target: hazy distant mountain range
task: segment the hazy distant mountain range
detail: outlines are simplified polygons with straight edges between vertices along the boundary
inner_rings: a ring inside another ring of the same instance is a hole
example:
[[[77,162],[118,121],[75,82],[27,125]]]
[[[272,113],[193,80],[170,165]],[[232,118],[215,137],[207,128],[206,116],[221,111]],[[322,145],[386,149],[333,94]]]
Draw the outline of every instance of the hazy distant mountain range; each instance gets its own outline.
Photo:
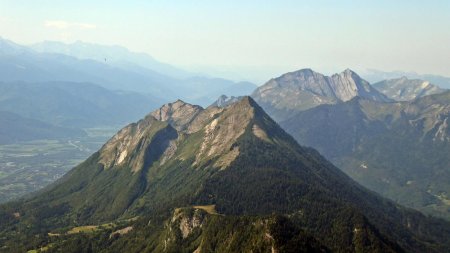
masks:
[[[375,88],[390,98],[399,101],[406,101],[413,100],[417,98],[429,95],[441,93],[447,91],[433,84],[428,81],[417,79],[409,79],[405,77],[395,79],[390,79],[386,80],[373,84]]]
[[[35,119],[25,118],[13,113],[9,112],[0,111],[0,144],[7,144],[33,140],[50,139],[66,138],[76,136],[82,136],[86,134],[81,130],[72,128],[55,126]]]
[[[142,68],[146,68],[167,76],[182,78],[186,78],[192,76],[192,74],[168,64],[163,63],[156,60],[148,54],[131,52],[126,48],[119,46],[109,46],[83,42],[79,41],[69,44],[53,41],[45,41],[43,42],[34,44],[30,46],[33,50],[42,53],[49,53],[66,55],[85,60],[93,60],[121,68],[132,70],[138,67]]]
[[[139,94],[135,92],[111,91],[99,86],[88,83],[58,82],[39,82],[35,83],[21,82],[10,82],[6,83],[0,82],[0,106],[1,110],[15,113],[25,117],[47,122],[51,124],[68,127],[90,127],[114,125],[112,126],[122,125],[137,119],[144,113],[155,108],[161,101],[155,98],[148,96]]]
[[[205,105],[212,103],[221,94],[237,96],[250,94],[256,87],[253,83],[243,82],[238,83],[224,79],[195,76],[187,76],[179,79],[180,71],[170,65],[158,62],[146,54],[137,54],[120,47],[103,46],[78,42],[70,45],[66,44],[46,42],[29,47],[22,46],[0,38],[0,81],[8,82],[13,81],[41,82],[56,81],[83,82],[90,82],[111,90],[119,90],[132,91],[147,94],[164,101],[169,101],[179,98]],[[175,72],[179,74],[166,75]]]
[[[402,77],[406,77],[409,79],[418,79],[422,80],[427,81],[440,87],[446,89],[450,89],[450,77],[443,76],[430,74],[418,74],[414,72],[396,71],[385,71],[370,69],[364,71],[364,72],[360,75],[371,83],[376,83],[384,80],[391,79],[397,79]]]

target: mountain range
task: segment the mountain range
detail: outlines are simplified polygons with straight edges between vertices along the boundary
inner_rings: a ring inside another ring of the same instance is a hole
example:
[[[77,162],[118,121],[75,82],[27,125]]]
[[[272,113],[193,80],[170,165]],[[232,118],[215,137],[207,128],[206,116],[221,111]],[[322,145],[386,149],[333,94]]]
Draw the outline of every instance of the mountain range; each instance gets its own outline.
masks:
[[[212,106],[205,109],[179,100],[165,105],[139,121],[123,128],[96,153],[73,169],[55,184],[32,197],[0,206],[0,224],[2,251],[12,252],[43,248],[51,252],[125,251],[130,252],[239,252],[243,250],[266,252],[296,252],[300,249],[307,252],[441,252],[450,250],[450,223],[425,216],[416,211],[404,208],[367,190],[352,180],[313,149],[302,147],[273,121],[251,97],[245,97],[225,107]]]
[[[72,128],[55,126],[35,119],[25,118],[13,113],[9,112],[0,111],[0,144],[8,144],[26,141],[48,139],[70,138],[71,137],[78,136],[76,137],[87,135],[84,131]]]
[[[171,76],[164,73],[178,73],[177,69],[167,64],[158,62],[146,54],[133,53],[121,47],[105,46],[79,42],[72,44],[51,43],[49,42],[26,47],[4,39],[0,39],[0,81],[7,82],[23,81],[28,82],[48,82],[57,81],[89,83],[93,83],[110,90],[132,91],[158,98],[162,101],[171,101],[179,98],[209,106],[218,96],[223,94],[237,96],[250,94],[257,86],[248,82],[235,82],[224,79],[192,75],[180,78],[177,74]]]
[[[142,119],[123,128],[90,157],[52,185],[32,195],[0,206],[0,252],[46,251],[51,252],[354,252],[450,252],[450,190],[449,177],[450,130],[447,123],[450,113],[450,91],[445,90],[445,78],[418,79],[398,78],[384,80],[372,85],[350,69],[328,76],[306,69],[286,73],[258,87],[251,83],[199,76],[158,61],[146,54],[135,53],[118,46],[106,46],[80,42],[72,43],[44,42],[27,47],[0,38],[0,144],[40,139],[80,137],[86,134],[81,128],[124,125],[136,120],[149,111],[154,110]],[[403,205],[419,210],[435,217],[428,217]],[[178,99],[155,110],[158,104]]]
[[[313,71],[310,69],[302,69],[297,71],[284,74],[279,77],[270,80],[266,83],[258,88],[252,93],[252,97],[276,120],[281,120],[285,119],[294,112],[306,110],[322,104],[334,104],[347,101],[356,96],[382,102],[387,102],[392,101],[373,87],[366,81],[361,78],[354,72],[348,69],[338,74],[335,74],[330,77]]]
[[[121,46],[113,46],[101,45],[79,41],[70,44],[54,41],[45,41],[31,45],[30,48],[40,53],[48,53],[65,55],[84,60],[93,60],[121,68],[134,69],[132,68],[138,66],[146,68],[167,76],[182,78],[186,78],[192,76],[192,74],[168,64],[158,61],[148,54],[132,52],[126,48]]]
[[[11,112],[19,115],[23,117],[34,119],[58,126],[82,128],[87,127],[110,126],[122,125],[136,120],[142,115],[150,110],[155,109],[161,101],[150,96],[139,94],[135,92],[115,91],[111,91],[100,86],[91,83],[55,82],[41,82],[37,83],[21,82],[0,82],[0,106],[1,110]]]
[[[402,77],[406,77],[409,79],[416,79],[425,80],[442,88],[446,89],[450,89],[450,78],[445,76],[438,75],[432,74],[419,74],[415,72],[397,71],[384,71],[373,69],[368,69],[362,72],[362,77],[372,83],[376,83],[384,80],[391,79],[397,79]]]
[[[181,98],[207,106],[222,94],[237,95],[250,94],[256,86],[247,82],[235,82],[225,79],[192,75],[169,65],[159,62],[146,54],[135,53],[121,47],[98,45],[81,42],[69,44],[47,42],[37,45],[25,46],[0,38],[0,112],[1,116],[0,135],[1,152],[0,159],[0,178],[2,182],[8,182],[0,187],[0,202],[21,196],[31,190],[39,189],[60,176],[77,161],[88,156],[90,152],[71,144],[77,142],[79,147],[91,147],[95,149],[107,138],[111,136],[111,130],[137,120],[160,105],[176,98]],[[36,148],[38,142],[44,142],[42,147]],[[67,151],[70,147],[77,149],[72,153]],[[49,156],[45,149],[51,149],[53,153]]]
[[[448,195],[450,191],[448,180],[450,176],[449,166],[450,142],[450,129],[448,125],[450,114],[450,91],[429,96],[406,102],[390,103],[382,103],[360,98],[355,98],[347,102],[335,105],[323,105],[296,114],[284,121],[280,122],[281,126],[292,135],[300,144],[316,148],[322,154],[354,179],[370,189],[380,193],[405,205],[416,208],[430,214],[450,218],[450,207]]]
[[[263,106],[273,118],[301,144],[315,148],[322,154],[354,179],[366,187],[402,204],[422,211],[428,214],[450,219],[449,184],[447,180],[450,176],[448,168],[449,162],[450,144],[448,123],[450,99],[449,92],[424,80],[402,78],[386,80],[375,84],[370,88],[355,86],[354,91],[344,98],[335,99],[349,89],[347,85],[351,81],[334,82],[334,89],[328,89],[330,81],[325,81],[324,76],[308,69],[291,72],[270,81],[256,90],[253,95],[257,101],[261,101]],[[349,69],[339,76],[356,77]],[[371,90],[372,95],[363,94],[360,90]],[[362,80],[358,82],[370,86],[367,82]],[[383,92],[386,96],[375,96]]]
[[[430,83],[429,81],[425,81],[420,79],[409,79],[406,77],[400,77],[402,78],[389,79],[373,84],[374,89],[375,88],[390,98],[397,101],[408,101],[413,100],[420,97],[441,93],[447,90],[440,88],[440,87]]]

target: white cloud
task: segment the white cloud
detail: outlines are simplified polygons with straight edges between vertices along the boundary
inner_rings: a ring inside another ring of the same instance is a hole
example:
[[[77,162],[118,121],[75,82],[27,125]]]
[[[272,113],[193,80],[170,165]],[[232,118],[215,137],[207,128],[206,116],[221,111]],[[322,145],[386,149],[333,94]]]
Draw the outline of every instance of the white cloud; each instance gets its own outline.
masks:
[[[76,29],[84,30],[93,29],[97,28],[96,27],[96,25],[87,23],[83,23],[69,22],[61,20],[48,20],[44,22],[45,27],[61,30]]]

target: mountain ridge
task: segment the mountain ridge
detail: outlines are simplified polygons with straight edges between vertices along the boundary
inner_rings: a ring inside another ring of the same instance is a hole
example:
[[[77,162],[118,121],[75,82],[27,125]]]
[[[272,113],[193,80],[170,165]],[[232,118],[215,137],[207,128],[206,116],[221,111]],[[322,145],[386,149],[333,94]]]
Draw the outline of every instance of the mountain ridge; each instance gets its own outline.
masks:
[[[38,52],[45,53],[51,53],[69,55],[81,59],[90,59],[122,67],[126,67],[127,64],[133,64],[142,66],[156,71],[162,74],[182,78],[189,76],[187,72],[167,64],[158,61],[148,54],[132,52],[126,48],[121,46],[109,46],[101,45],[79,41],[67,44],[65,43],[54,41],[45,41],[29,46]]]
[[[334,104],[347,101],[356,96],[367,98],[376,101],[389,102],[393,101],[376,90],[366,81],[348,68],[342,72],[331,76],[326,76],[309,69],[302,69],[297,71],[287,73],[270,80],[264,85],[259,87],[252,93],[252,97],[263,106],[264,109],[277,120],[284,119],[290,114],[294,112],[309,109],[321,104]]]
[[[216,212],[225,217],[210,218],[219,223],[210,227],[205,223],[205,230],[198,233],[185,233],[180,242],[194,248],[203,247],[198,238],[210,238],[219,224],[238,221],[243,223],[237,227],[252,232],[251,222],[263,222],[268,215],[278,214],[287,218],[296,234],[304,232],[332,251],[355,251],[359,250],[376,251],[440,251],[450,247],[446,231],[450,231],[450,225],[424,216],[417,212],[405,209],[363,188],[322,157],[317,151],[301,146],[272,120],[252,98],[244,97],[239,101],[222,108],[213,106],[205,109],[179,101],[168,104],[149,114],[143,119],[124,128],[88,159],[73,169],[53,186],[32,198],[0,206],[3,221],[0,225],[0,242],[7,245],[31,236],[53,234],[68,227],[116,222],[142,215],[150,220],[138,221],[146,226],[130,223],[138,232],[120,236],[117,243],[123,245],[140,233],[150,234],[151,241],[140,241],[142,247],[162,247],[169,237],[165,237],[164,223],[169,221],[193,224],[197,218],[189,214],[198,209],[189,209],[183,222],[174,216],[173,210],[180,207],[214,205]],[[24,226],[24,233],[14,235],[8,232]],[[55,245],[64,245],[64,240],[55,239]],[[190,112],[184,118],[179,116],[186,110]],[[157,120],[153,114],[166,121]]]
[[[419,79],[409,79],[403,75],[403,77],[394,79],[390,79],[378,82],[373,84],[373,86],[388,97],[397,101],[407,101],[416,99],[420,97],[441,93],[447,91],[427,81]]]
[[[40,52],[7,40],[2,40],[0,45],[8,45],[0,48],[0,81],[9,82],[23,81],[28,82],[52,82],[56,81],[77,82],[81,83],[85,82],[94,83],[110,90],[122,90],[143,93],[155,97],[163,102],[167,102],[180,98],[195,103],[199,103],[206,106],[213,102],[219,95],[224,94],[237,96],[249,94],[257,86],[248,82],[236,82],[224,79],[195,76],[179,77],[163,74],[140,62],[133,64],[129,63],[111,64],[102,57],[89,57],[79,58],[65,54]],[[108,51],[110,47],[98,45],[100,49],[94,52],[100,54],[103,50]]]
[[[375,191],[400,203],[439,217],[449,218],[447,197],[446,193],[450,191],[449,186],[445,179],[448,175],[448,171],[445,165],[449,163],[448,157],[450,138],[450,128],[448,127],[450,92],[443,93],[422,97],[412,101],[391,103],[378,103],[373,101],[356,98],[347,102],[335,105],[323,105],[295,114],[288,120],[280,122],[281,126],[295,138],[301,144],[315,148],[353,178],[370,189]]]

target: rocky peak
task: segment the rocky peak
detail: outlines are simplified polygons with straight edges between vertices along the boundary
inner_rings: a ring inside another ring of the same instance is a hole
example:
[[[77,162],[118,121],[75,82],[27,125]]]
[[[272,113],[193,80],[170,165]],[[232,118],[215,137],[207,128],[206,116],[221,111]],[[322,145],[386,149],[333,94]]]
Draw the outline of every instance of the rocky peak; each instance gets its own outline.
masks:
[[[348,101],[357,96],[380,102],[389,102],[390,100],[371,86],[368,82],[363,79],[356,73],[350,69],[346,69],[346,70],[338,74],[334,74],[331,78],[333,80],[329,83],[335,95],[339,100],[344,101]]]
[[[180,100],[165,105],[148,115],[137,123],[131,124],[121,130],[103,146],[100,152],[100,162],[106,170],[113,167],[128,166],[134,173],[148,166],[151,159],[159,160],[162,165],[175,154],[181,142],[190,135],[196,133],[201,136],[201,140],[195,148],[195,156],[194,165],[199,165],[206,161],[216,160],[213,166],[224,169],[239,155],[239,148],[235,144],[240,136],[248,129],[252,129],[254,135],[266,141],[270,141],[265,124],[269,123],[274,124],[253,99],[247,96],[223,108],[211,106],[206,109],[186,103]],[[180,157],[184,159],[189,157]]]
[[[229,97],[225,95],[221,95],[215,102],[210,105],[211,106],[219,107],[222,108],[234,103],[235,103],[241,100],[244,97],[240,96],[237,97],[233,96]]]
[[[166,121],[178,130],[184,129],[200,112],[204,110],[203,108],[199,106],[186,103],[181,100],[174,101],[176,102],[166,104],[161,107],[150,114],[152,116],[157,120],[162,121]]]
[[[267,83],[255,90],[252,96],[272,117],[278,120],[285,120],[294,111],[301,111],[309,109],[322,104],[334,104],[347,101],[357,96],[380,102],[387,102],[392,101],[375,89],[366,81],[353,71],[349,69],[347,69],[340,73],[330,76],[326,76],[309,69],[302,69],[297,71],[284,74],[280,77],[269,80]]]
[[[408,101],[416,99],[420,97],[441,93],[446,90],[432,84],[428,81],[419,79],[409,79],[403,76],[404,77],[394,79],[390,79],[379,82],[374,84],[373,86],[388,97],[397,101]]]
[[[376,90],[372,88],[368,82],[364,80],[352,70],[347,69],[340,73],[332,75],[331,77],[320,74],[309,69],[304,69],[297,71],[288,73],[281,76],[270,81],[259,90],[263,92],[267,89],[263,87],[267,85],[273,87],[273,83],[276,83],[278,87],[283,88],[291,89],[293,93],[289,95],[297,95],[301,91],[309,92],[319,96],[326,97],[343,101],[347,101],[356,96],[360,96],[378,101],[386,101],[390,100]],[[281,93],[284,92],[280,90],[277,92]]]

